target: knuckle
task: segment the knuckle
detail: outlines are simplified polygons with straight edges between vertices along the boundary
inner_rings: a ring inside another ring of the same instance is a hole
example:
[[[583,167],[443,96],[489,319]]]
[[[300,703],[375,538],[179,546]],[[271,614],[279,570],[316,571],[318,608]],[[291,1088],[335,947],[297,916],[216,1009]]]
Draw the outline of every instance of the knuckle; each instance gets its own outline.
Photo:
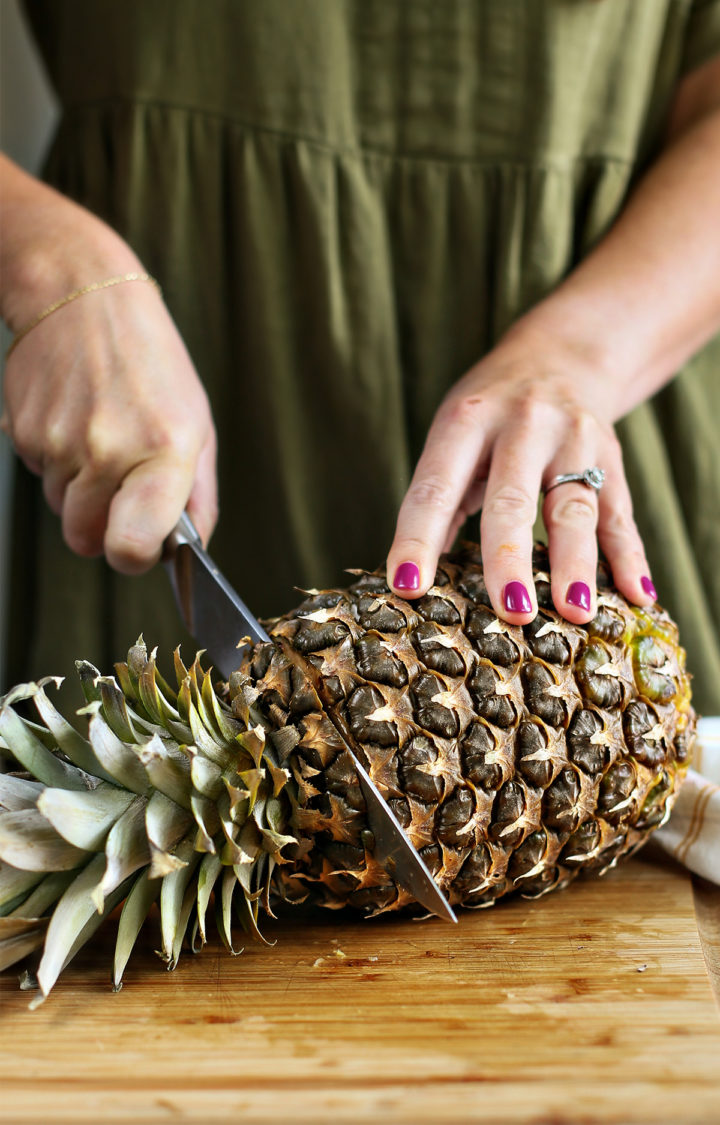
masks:
[[[50,417],[46,423],[43,442],[45,461],[52,463],[57,463],[65,460],[69,447],[69,436],[66,424],[62,417]]]
[[[530,385],[523,392],[522,396],[518,398],[514,404],[513,409],[515,424],[521,428],[536,431],[539,426],[552,425],[557,415],[557,406],[547,399],[540,388]]]
[[[188,421],[175,425],[168,419],[164,419],[155,426],[147,436],[145,444],[146,451],[151,459],[176,461],[185,464],[196,460],[199,453],[200,443],[196,427]]]
[[[594,415],[588,410],[574,403],[567,411],[566,420],[566,433],[573,443],[581,447],[588,446],[597,434],[598,424]]]
[[[483,516],[491,516],[510,517],[519,521],[525,522],[534,520],[537,508],[537,497],[532,496],[526,489],[513,485],[507,485],[502,486],[490,495],[486,495]]]
[[[584,524],[590,524],[594,526],[597,521],[597,506],[595,500],[589,496],[580,495],[568,497],[558,501],[550,507],[548,518],[554,525],[565,524],[573,525]]]
[[[447,481],[440,477],[426,477],[410,484],[407,495],[408,503],[415,507],[445,511],[452,503],[451,487]]]

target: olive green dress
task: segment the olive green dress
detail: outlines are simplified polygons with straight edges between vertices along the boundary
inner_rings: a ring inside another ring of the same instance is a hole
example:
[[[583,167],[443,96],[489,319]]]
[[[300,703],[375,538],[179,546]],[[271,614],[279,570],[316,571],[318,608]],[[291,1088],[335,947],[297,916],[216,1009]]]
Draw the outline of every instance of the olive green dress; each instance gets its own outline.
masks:
[[[26,0],[26,10],[64,109],[47,167],[47,178],[121,231],[157,278],[209,392],[219,432],[220,521],[211,550],[258,615],[278,613],[294,603],[294,588],[341,581],[343,567],[380,564],[391,542],[396,513],[431,420],[444,393],[522,313],[554,287],[606,231],[639,174],[658,151],[669,104],[680,76],[720,49],[720,0],[212,0]],[[715,341],[663,392],[619,424],[637,513],[661,599],[681,621],[701,709],[720,712],[720,442],[720,341]],[[142,579],[119,578],[100,562],[71,557],[35,483],[22,477],[18,487],[12,678],[71,670],[73,657],[86,656],[107,670],[139,633],[168,650],[183,636],[162,568]]]

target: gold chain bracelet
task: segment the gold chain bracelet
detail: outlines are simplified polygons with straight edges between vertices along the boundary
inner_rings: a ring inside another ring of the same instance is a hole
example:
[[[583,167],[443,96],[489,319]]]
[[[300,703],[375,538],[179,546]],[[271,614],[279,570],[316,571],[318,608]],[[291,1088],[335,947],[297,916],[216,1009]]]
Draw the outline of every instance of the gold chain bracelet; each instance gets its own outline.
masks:
[[[7,359],[21,340],[33,329],[53,313],[82,296],[126,282],[146,282],[152,284],[160,294],[161,289],[157,280],[147,273],[130,272],[123,275],[111,277],[102,281],[91,283],[73,291],[61,299],[51,304],[18,331],[14,337],[6,354]]]

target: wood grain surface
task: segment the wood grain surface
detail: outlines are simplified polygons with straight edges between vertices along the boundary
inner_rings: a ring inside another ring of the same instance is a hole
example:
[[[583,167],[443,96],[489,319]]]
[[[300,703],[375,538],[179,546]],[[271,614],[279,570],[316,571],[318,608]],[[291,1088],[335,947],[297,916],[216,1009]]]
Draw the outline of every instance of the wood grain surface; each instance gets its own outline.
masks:
[[[32,1013],[12,971],[0,979],[0,1121],[25,1123],[216,1122],[495,1122],[549,1125],[717,1123],[720,1119],[720,1024],[696,921],[696,898],[709,968],[719,935],[720,888],[693,884],[686,872],[651,857],[635,859],[599,880],[582,880],[564,892],[534,901],[510,901],[485,911],[463,913],[456,928],[440,921],[360,920],[329,913],[309,916],[300,910],[266,926],[275,948],[251,946],[235,959],[215,943],[198,956],[184,955],[176,972],[168,974],[153,953],[159,938],[151,925],[129,965],[123,990],[114,996],[108,987],[112,924],[71,965],[45,1005]]]

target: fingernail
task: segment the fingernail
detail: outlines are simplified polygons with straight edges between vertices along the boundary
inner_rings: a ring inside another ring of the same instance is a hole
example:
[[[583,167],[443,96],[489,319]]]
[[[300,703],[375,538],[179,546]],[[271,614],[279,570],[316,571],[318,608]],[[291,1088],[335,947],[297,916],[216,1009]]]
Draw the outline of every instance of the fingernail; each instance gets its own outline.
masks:
[[[643,576],[641,579],[641,585],[645,593],[655,601],[657,598],[657,591],[651,579],[647,576]]]
[[[415,590],[419,589],[420,576],[418,566],[412,562],[403,562],[397,569],[394,576],[393,585],[396,589]]]
[[[566,602],[570,605],[576,606],[585,610],[589,610],[591,602],[591,593],[587,584],[578,581],[572,583],[568,588],[566,595]]]
[[[513,581],[504,586],[503,597],[504,606],[507,611],[515,613],[529,613],[532,609],[531,601],[526,587],[520,581]]]

